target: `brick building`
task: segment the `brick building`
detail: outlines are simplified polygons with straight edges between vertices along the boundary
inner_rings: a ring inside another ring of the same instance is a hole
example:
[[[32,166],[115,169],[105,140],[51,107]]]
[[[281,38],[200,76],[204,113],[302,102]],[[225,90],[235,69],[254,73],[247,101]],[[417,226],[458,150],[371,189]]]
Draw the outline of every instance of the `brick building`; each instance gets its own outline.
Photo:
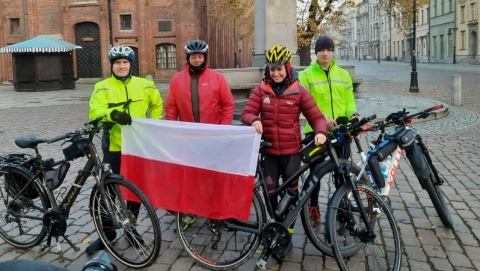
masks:
[[[110,66],[107,56],[111,44],[130,46],[136,52],[137,60],[133,67],[133,72],[141,76],[150,75],[158,79],[168,79],[177,71],[183,69],[186,61],[183,47],[187,41],[198,38],[207,41],[210,47],[208,62],[211,68],[250,67],[252,62],[253,34],[243,39],[239,38],[238,21],[244,19],[222,16],[223,12],[212,13],[212,0],[140,0],[130,1],[108,0],[0,0],[0,48],[42,35],[50,35],[83,47],[75,52],[74,64],[77,78],[91,78],[106,77],[110,75]],[[0,83],[13,79],[11,54],[0,54]]]

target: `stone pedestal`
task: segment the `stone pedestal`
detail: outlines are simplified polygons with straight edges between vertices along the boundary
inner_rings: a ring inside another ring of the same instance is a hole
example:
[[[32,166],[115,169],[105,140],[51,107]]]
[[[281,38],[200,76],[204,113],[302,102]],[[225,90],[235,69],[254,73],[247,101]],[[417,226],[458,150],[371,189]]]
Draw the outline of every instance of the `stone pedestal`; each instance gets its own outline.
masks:
[[[288,47],[293,56],[292,63],[293,66],[298,66],[300,62],[297,52],[298,48],[297,43],[297,33],[296,2],[291,0],[255,0],[255,28],[254,54],[252,64],[253,67],[261,67],[265,65],[265,54],[268,49],[277,44]]]

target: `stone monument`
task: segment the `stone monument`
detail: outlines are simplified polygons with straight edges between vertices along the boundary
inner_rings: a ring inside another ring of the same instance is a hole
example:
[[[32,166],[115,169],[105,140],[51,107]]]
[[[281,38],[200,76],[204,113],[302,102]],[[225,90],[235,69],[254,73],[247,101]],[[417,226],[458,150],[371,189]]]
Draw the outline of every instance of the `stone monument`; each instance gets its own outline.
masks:
[[[298,66],[300,62],[297,52],[298,48],[297,41],[297,20],[296,1],[290,0],[255,0],[254,36],[254,52],[252,64],[253,67],[261,67],[265,66],[265,54],[268,49],[277,44],[283,45],[289,48],[293,55],[292,64],[294,66]]]

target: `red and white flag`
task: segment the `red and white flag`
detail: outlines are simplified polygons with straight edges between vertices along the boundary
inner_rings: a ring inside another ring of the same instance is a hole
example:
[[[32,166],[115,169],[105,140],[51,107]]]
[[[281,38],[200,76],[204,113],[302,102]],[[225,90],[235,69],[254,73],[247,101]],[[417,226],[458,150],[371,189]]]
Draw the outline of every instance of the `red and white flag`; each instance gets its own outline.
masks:
[[[122,154],[121,173],[124,177],[137,185],[147,196],[154,207],[217,219],[235,218],[242,219],[248,219],[252,198],[260,140],[260,136],[252,127],[205,124],[162,120],[140,119],[134,119],[132,126],[122,126]]]

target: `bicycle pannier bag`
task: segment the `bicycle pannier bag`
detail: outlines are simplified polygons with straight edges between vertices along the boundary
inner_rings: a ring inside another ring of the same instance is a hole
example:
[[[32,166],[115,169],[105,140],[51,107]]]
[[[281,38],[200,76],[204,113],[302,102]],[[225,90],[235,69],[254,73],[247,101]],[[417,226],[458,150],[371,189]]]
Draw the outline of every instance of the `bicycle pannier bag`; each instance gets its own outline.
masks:
[[[33,176],[33,175],[29,170],[22,166],[12,166],[14,167],[5,168],[7,172],[3,174],[6,186],[6,191],[10,197],[15,197],[22,188],[26,185]],[[24,193],[25,197],[31,199],[36,199],[39,195],[37,191],[33,185],[27,189]]]
[[[429,176],[430,172],[428,165],[423,155],[422,155],[420,147],[418,146],[416,142],[412,143],[412,147],[407,150],[406,151],[406,155],[408,159],[410,162],[415,174],[419,180],[421,180],[425,179]]]
[[[413,130],[409,129],[405,127],[400,127],[393,135],[393,137],[396,142],[405,149],[407,149],[414,141],[415,136]]]
[[[62,184],[64,179],[65,179],[67,173],[70,166],[70,163],[67,162],[62,164],[58,167],[45,172],[45,178],[46,186],[51,190],[53,190],[57,188]]]

